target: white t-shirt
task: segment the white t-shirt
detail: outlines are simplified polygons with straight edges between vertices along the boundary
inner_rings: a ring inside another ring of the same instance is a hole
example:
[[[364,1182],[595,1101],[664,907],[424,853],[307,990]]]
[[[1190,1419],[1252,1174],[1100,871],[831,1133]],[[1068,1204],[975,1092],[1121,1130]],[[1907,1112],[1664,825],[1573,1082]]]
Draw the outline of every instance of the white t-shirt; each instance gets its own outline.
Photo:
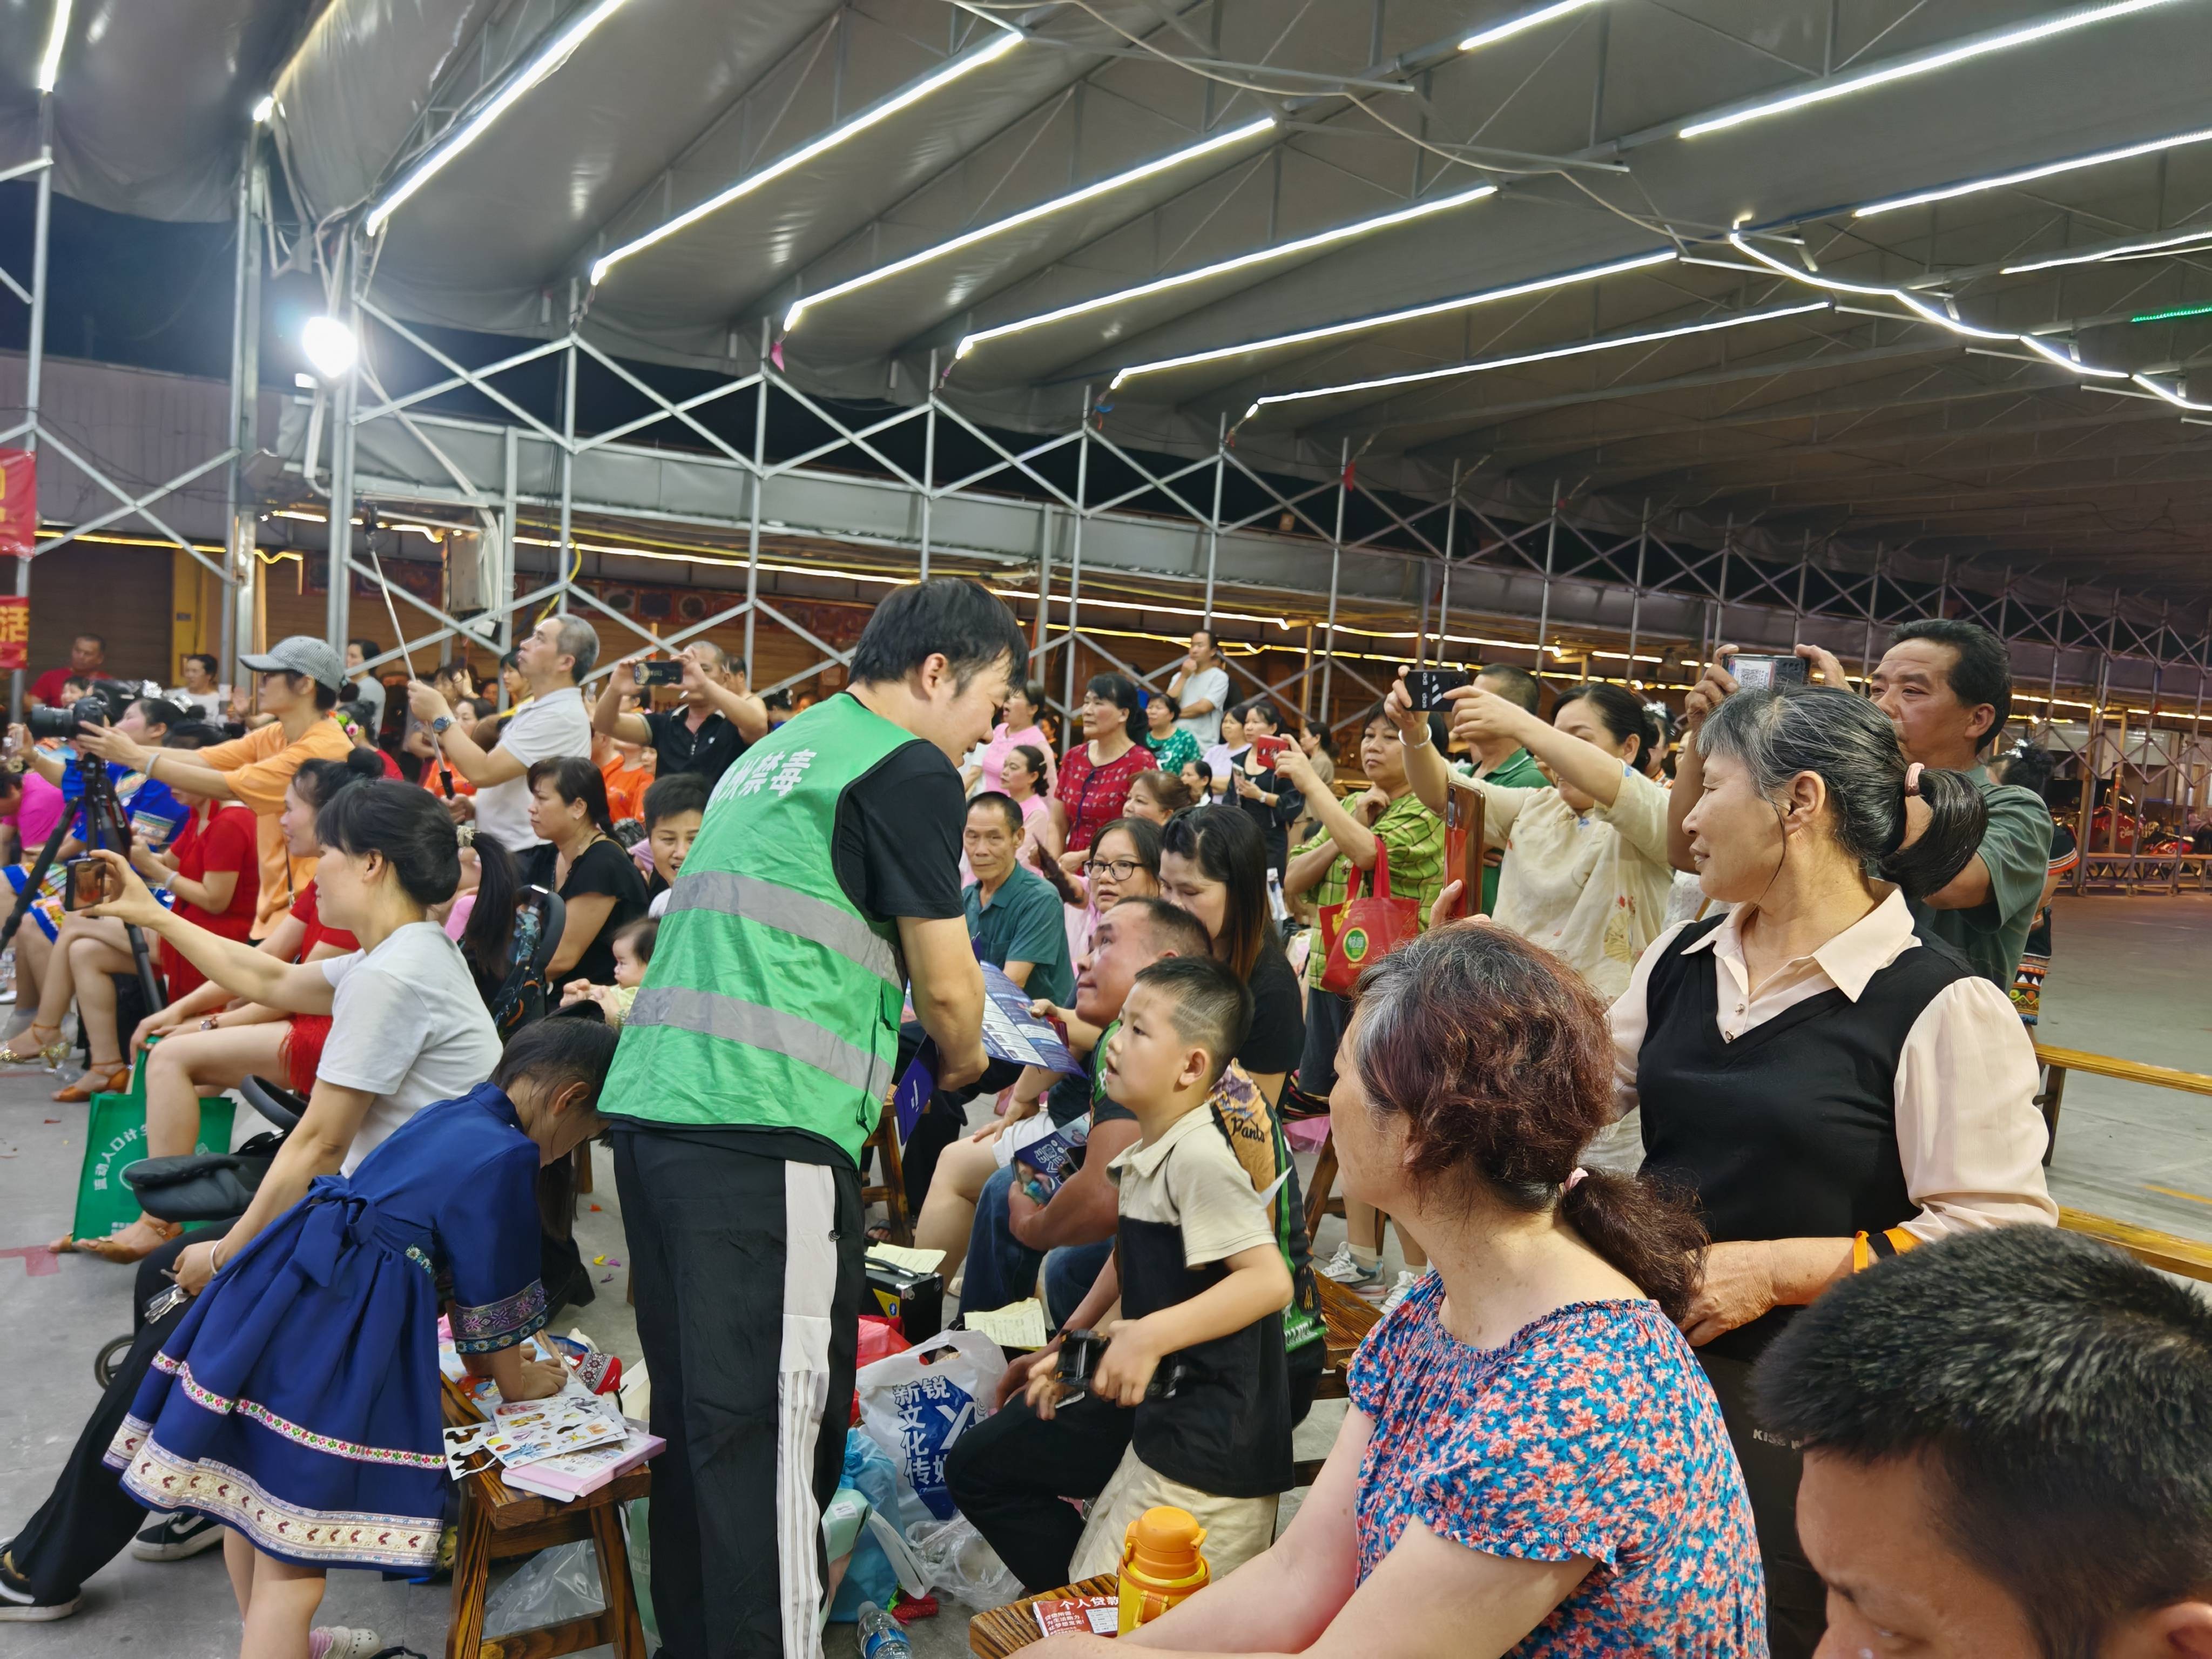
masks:
[[[502,1053],[490,1018],[459,948],[435,921],[403,925],[370,952],[356,951],[320,963],[335,992],[331,1027],[318,1066],[317,1078],[338,1086],[368,1091],[375,1096],[341,1168],[349,1176],[365,1156],[423,1106],[464,1094],[489,1078]]]
[[[477,791],[474,798],[477,830],[518,853],[544,843],[532,830],[529,819],[530,793],[526,769],[540,759],[572,756],[588,758],[592,744],[591,726],[580,690],[570,686],[532,700],[505,722],[495,750],[503,750],[521,760],[526,771],[507,781]]]
[[[207,721],[221,721],[222,703],[228,696],[228,688],[224,686],[208,692],[193,692],[181,687],[166,690],[163,695],[167,701],[189,703],[199,708]]]
[[[1218,744],[1223,714],[1229,700],[1230,678],[1224,668],[1207,668],[1187,678],[1177,699],[1183,707],[1200,701],[1212,704],[1210,712],[1199,716],[1178,718],[1176,726],[1193,734],[1202,750]]]

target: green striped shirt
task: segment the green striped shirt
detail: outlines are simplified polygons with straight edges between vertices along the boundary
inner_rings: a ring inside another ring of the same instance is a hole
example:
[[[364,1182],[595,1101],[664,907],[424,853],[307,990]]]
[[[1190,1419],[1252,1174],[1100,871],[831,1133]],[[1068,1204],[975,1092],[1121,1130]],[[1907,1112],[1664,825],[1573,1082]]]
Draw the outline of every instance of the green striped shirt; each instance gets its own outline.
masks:
[[[1446,834],[1444,822],[1410,790],[1384,811],[1372,827],[1382,843],[1388,861],[1392,896],[1413,900],[1419,904],[1421,926],[1425,928],[1428,909],[1446,884]],[[1323,908],[1346,902],[1352,863],[1340,853],[1311,894],[1316,905]],[[1314,947],[1309,957],[1307,974],[1309,986],[1319,987],[1327,960],[1316,929]],[[1329,839],[1325,829],[1298,850],[1303,852]]]

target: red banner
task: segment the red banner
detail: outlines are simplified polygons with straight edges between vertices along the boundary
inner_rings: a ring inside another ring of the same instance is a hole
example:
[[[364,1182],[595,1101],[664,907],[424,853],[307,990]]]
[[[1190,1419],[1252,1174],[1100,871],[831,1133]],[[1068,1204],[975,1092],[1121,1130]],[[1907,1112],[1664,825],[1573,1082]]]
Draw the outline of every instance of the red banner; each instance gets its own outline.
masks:
[[[29,557],[38,539],[34,454],[22,450],[0,449],[0,556]]]
[[[26,596],[0,596],[0,672],[24,670],[28,667],[29,602]]]

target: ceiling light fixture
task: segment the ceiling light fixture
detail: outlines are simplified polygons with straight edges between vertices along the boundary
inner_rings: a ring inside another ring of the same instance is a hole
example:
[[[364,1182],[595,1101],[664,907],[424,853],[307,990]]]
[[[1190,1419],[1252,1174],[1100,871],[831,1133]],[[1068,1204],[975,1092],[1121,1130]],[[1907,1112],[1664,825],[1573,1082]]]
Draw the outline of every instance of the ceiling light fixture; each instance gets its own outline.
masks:
[[[1419,307],[1123,368],[1116,373],[1109,389],[1117,389],[1131,378],[1263,351],[1306,344],[1353,332],[1394,325],[1601,278],[1634,270],[1674,261],[1679,255],[1667,248],[1597,266],[1583,268]]]
[[[783,331],[788,336],[810,309],[1057,212],[1110,193],[1186,162],[1242,143],[1276,128],[1276,118],[1272,114],[1040,204],[827,288],[793,302],[783,319]]]
[[[568,23],[520,71],[512,74],[490,100],[453,130],[413,167],[397,185],[369,210],[364,229],[374,237],[395,211],[441,170],[484,134],[513,105],[561,68],[579,46],[624,3],[624,0],[598,0]]]
[[[1852,216],[1862,218],[1902,209],[1942,201],[1972,193],[2003,189],[2048,177],[2212,140],[2212,129],[2202,129],[2124,147],[1945,186],[1873,204],[1856,209]]]
[[[1356,382],[1268,394],[1255,399],[1242,418],[1247,420],[1267,405],[1368,391],[1381,390],[1572,356],[1617,348],[1644,344],[1739,327],[1830,309],[1829,301],[1816,301],[1801,304],[1773,307],[1663,329],[1610,337],[1532,352]]]
[[[760,169],[740,179],[722,191],[597,259],[591,269],[590,282],[596,286],[617,264],[667,238],[801,167],[980,68],[997,60],[1022,41],[1021,34],[1007,30],[987,44],[955,58],[935,71]]]
[[[358,343],[353,331],[340,320],[325,314],[310,317],[301,327],[301,347],[311,367],[325,381],[336,381],[352,368],[358,356]]]
[[[2101,249],[2061,255],[2002,268],[1999,274],[2007,276],[2033,273],[2055,268],[2119,260],[2160,251],[2176,249],[2212,239],[2212,226],[2166,237],[2107,246]]]
[[[264,94],[253,106],[251,115],[252,122],[257,125],[265,124],[275,112],[276,101],[272,94]]]
[[[1687,140],[1921,75],[2114,19],[2176,3],[2179,0],[2115,0],[2111,3],[2091,6],[2048,16],[2030,24],[1968,38],[1948,46],[1879,64],[1858,74],[1820,82],[1780,97],[1755,103],[1683,126],[1676,135]]]
[[[1461,41],[1458,49],[1462,52],[1475,51],[1545,23],[1582,9],[1599,0],[1556,0],[1553,3],[1470,34]]]
[[[2128,320],[2132,324],[2140,325],[2197,317],[2212,313],[2212,302],[2175,307],[2132,316]]]
[[[49,35],[38,67],[36,84],[40,94],[51,94],[55,88],[71,15],[73,0],[56,0]]]
[[[1487,184],[1449,196],[1265,247],[1214,264],[1066,306],[1055,310],[971,333],[961,338],[954,355],[956,362],[991,340],[1063,321],[1091,312],[1127,304],[1182,286],[1271,261],[1291,257],[1494,196],[1498,187]]]

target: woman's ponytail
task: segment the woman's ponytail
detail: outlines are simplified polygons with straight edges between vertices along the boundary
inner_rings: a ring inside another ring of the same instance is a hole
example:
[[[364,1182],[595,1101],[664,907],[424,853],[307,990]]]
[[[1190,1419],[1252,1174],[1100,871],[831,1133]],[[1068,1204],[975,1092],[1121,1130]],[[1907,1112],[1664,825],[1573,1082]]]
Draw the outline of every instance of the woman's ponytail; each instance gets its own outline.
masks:
[[[1987,811],[1979,789],[1969,775],[1957,771],[1923,769],[1917,779],[1917,793],[1930,809],[1930,822],[1920,837],[1885,854],[1877,863],[1876,874],[1901,889],[1908,898],[1920,899],[1949,884],[1976,854],[1987,828]],[[1905,798],[1900,794],[1899,808],[1900,835],[1905,819]]]
[[[1650,1296],[1670,1319],[1681,1321],[1698,1288],[1702,1275],[1702,1254],[1710,1239],[1688,1194],[1652,1175],[1624,1176],[1592,1169],[1571,1176],[1559,1198],[1559,1212],[1581,1238],[1606,1261]]]

